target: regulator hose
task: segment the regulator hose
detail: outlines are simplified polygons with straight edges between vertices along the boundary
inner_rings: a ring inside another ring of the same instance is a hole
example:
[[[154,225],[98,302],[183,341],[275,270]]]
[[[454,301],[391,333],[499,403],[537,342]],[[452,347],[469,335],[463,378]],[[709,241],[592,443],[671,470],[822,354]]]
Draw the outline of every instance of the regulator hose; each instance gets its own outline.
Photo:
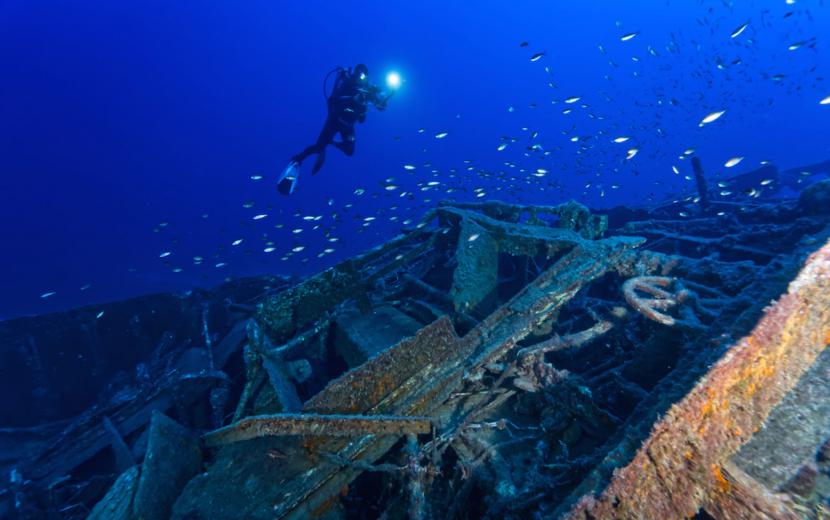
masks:
[[[327,84],[330,77],[333,73],[338,72],[345,69],[339,66],[333,69],[327,73],[323,81],[323,90],[324,98],[328,101],[330,98],[331,94],[327,93]]]

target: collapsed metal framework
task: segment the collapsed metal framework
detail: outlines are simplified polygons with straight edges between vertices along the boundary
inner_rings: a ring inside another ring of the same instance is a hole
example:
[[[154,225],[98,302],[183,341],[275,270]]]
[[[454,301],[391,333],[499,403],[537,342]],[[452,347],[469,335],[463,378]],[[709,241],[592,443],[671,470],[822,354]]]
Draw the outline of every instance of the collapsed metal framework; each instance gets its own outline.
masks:
[[[600,238],[606,224],[600,217],[585,218],[586,210],[572,204],[549,208],[525,208],[491,202],[485,205],[444,206],[435,211],[440,227],[429,232],[422,222],[411,236],[398,239],[356,260],[346,271],[325,273],[330,285],[313,279],[264,304],[258,321],[276,337],[290,325],[320,332],[349,296],[367,291],[373,298],[369,307],[393,303],[406,307],[400,295],[409,291],[444,304],[443,315],[411,336],[336,379],[297,410],[296,418],[328,414],[351,414],[349,425],[331,425],[324,434],[304,438],[298,447],[289,440],[268,438],[275,448],[294,455],[293,463],[267,497],[276,518],[302,518],[332,506],[332,499],[368,470],[398,474],[408,492],[408,506],[393,502],[388,509],[417,518],[433,515],[441,492],[448,493],[442,506],[457,515],[477,478],[472,474],[487,466],[497,499],[487,511],[517,514],[536,503],[551,514],[558,508],[545,505],[543,496],[559,486],[572,490],[558,499],[559,514],[592,482],[610,457],[625,457],[636,431],[643,429],[643,419],[626,424],[593,400],[589,384],[608,376],[642,398],[643,409],[660,410],[668,400],[624,380],[616,366],[585,380],[547,362],[544,355],[591,344],[631,318],[618,306],[599,316],[602,305],[582,309],[592,322],[579,331],[554,331],[564,307],[598,279],[612,275],[624,281],[620,288],[631,308],[659,324],[699,333],[710,328],[729,302],[727,296],[694,281],[667,277],[673,269],[702,277],[712,274],[696,262],[673,257],[635,250],[647,240],[635,237]],[[569,399],[555,405],[575,411],[582,429],[618,429],[617,435],[587,455],[570,459],[565,443],[545,469],[527,467],[523,484],[505,449],[551,457],[549,429],[532,421],[517,425],[507,407],[528,394],[541,394],[556,388],[568,388]],[[725,445],[712,439],[696,443],[693,457],[708,471],[708,485],[735,481],[733,498],[686,503],[682,514],[694,514],[699,507],[728,516],[744,507],[771,507],[770,511],[791,511],[779,500],[771,501],[757,484],[738,487],[740,470],[724,462]],[[537,276],[525,282],[513,296],[493,307],[492,297],[499,284],[498,256],[524,257],[536,264]],[[359,437],[353,426],[386,417],[430,417],[434,431],[420,443],[413,431],[384,436],[367,424]],[[763,407],[755,409],[750,424],[734,417],[730,421],[746,441],[768,411],[787,390],[767,369],[760,374],[767,379],[741,383],[767,388]],[[452,249],[455,263],[449,291],[435,288],[429,281],[431,265],[412,263],[429,252]],[[642,509],[633,509],[630,518],[679,513],[642,500],[641,481],[629,482],[625,494]],[[608,511],[585,498],[570,515],[614,518],[627,516],[616,498]],[[251,438],[250,423],[243,421],[221,429],[224,443]],[[408,457],[397,464],[376,463],[394,451],[402,434],[408,434]],[[825,311],[817,311],[802,323],[814,338],[830,323]],[[776,373],[792,385],[800,372],[778,356]],[[575,488],[561,479],[574,468],[594,470]],[[455,490],[438,492],[437,476],[455,471]],[[201,508],[185,499],[178,502],[176,511],[183,516]],[[391,273],[408,287],[389,290],[382,282]],[[189,487],[203,493],[210,487],[210,475]],[[560,215],[560,227],[552,227],[538,216]],[[269,347],[260,351],[266,359],[288,347]],[[664,494],[670,482],[657,480],[651,487]],[[821,342],[815,342],[812,356],[798,358],[809,367]],[[679,366],[677,371],[691,378],[702,372]],[[266,426],[285,417],[263,417],[257,423]],[[447,469],[446,456],[451,450],[457,467]],[[664,313],[677,306],[683,307],[676,318]],[[723,420],[735,411],[725,407],[717,419]],[[521,214],[531,210],[530,221],[520,222]],[[741,409],[741,396],[735,395],[733,405]],[[754,362],[770,358],[756,352]],[[320,303],[308,314],[309,301]],[[654,297],[650,299],[637,295],[637,289]],[[617,476],[609,489],[622,485]],[[470,327],[460,338],[455,330]],[[271,437],[272,430],[252,436]],[[676,285],[674,293],[659,288]],[[764,348],[782,350],[766,341]],[[383,289],[372,295],[372,284]],[[719,398],[727,400],[731,388]],[[675,489],[686,489],[682,480]]]
[[[793,518],[796,510],[818,514],[821,504],[803,497],[777,495],[730,457],[748,441],[830,341],[830,243],[812,255],[780,301],[765,311],[766,303],[782,294],[809,252],[830,238],[830,218],[803,214],[793,205],[751,206],[720,220],[706,215],[680,222],[656,213],[611,223],[603,217],[575,203],[533,208],[490,201],[483,204],[442,204],[402,236],[307,280],[263,299],[252,313],[235,322],[222,342],[206,342],[209,364],[187,363],[172,355],[157,363],[158,381],[125,399],[89,411],[20,467],[24,476],[59,488],[68,474],[110,446],[120,456],[122,476],[92,511],[92,518],[112,517],[116,510],[126,519],[151,510],[141,489],[156,489],[159,481],[175,481],[157,512],[175,518],[297,518],[372,509],[389,517],[432,518],[524,517],[531,514],[575,518],[648,518],[693,516],[702,510],[718,518],[738,518],[752,508],[772,518]],[[149,445],[164,453],[166,437],[149,426],[153,412],[175,410],[178,420],[203,431],[199,457],[176,461],[178,472],[144,461],[135,469],[137,437],[150,435]],[[712,226],[738,226],[741,233],[715,238]],[[189,417],[186,411],[203,403],[210,418]]]
[[[271,513],[277,517],[300,518],[322,506],[359,475],[365,467],[386,454],[397,442],[396,436],[375,436],[376,430],[366,424],[363,436],[343,441],[341,428],[353,428],[378,416],[431,416],[435,429],[433,441],[422,446],[416,459],[438,463],[442,452],[479,426],[478,422],[517,391],[499,388],[504,381],[538,363],[542,351],[525,353],[502,368],[498,384],[460,400],[469,386],[477,386],[492,366],[515,353],[517,345],[554,316],[584,286],[617,266],[643,239],[624,237],[594,240],[585,239],[575,230],[505,221],[463,208],[447,206],[436,211],[442,226],[428,232],[421,226],[406,240],[393,241],[359,259],[339,272],[337,268],[290,290],[263,305],[260,320],[274,337],[286,329],[285,340],[296,335],[290,326],[321,330],[318,320],[329,321],[331,310],[347,301],[347,296],[362,293],[360,285],[380,279],[380,275],[393,272],[389,265],[404,265],[404,260],[417,255],[400,253],[397,245],[409,242],[411,250],[422,256],[427,251],[442,251],[434,242],[453,229],[458,229],[456,257],[467,254],[478,262],[473,270],[467,265],[456,267],[452,293],[456,295],[449,312],[456,308],[459,323],[475,320],[466,313],[477,309],[496,287],[494,280],[488,290],[480,278],[490,276],[479,264],[487,253],[493,261],[499,252],[547,260],[562,257],[460,338],[447,314],[337,379],[303,405],[295,420],[317,414],[352,414],[349,423],[328,423],[325,433],[314,441],[314,446],[272,492],[268,502],[276,504]],[[221,429],[222,443],[273,435],[274,424],[288,419],[282,416],[255,418],[257,432],[252,435],[251,419],[243,420]],[[262,354],[262,366],[271,363],[277,352],[287,353],[286,346],[253,347]],[[285,379],[275,370],[266,369],[279,397]],[[321,452],[348,464],[318,464]],[[408,272],[406,278],[428,285],[416,273]],[[397,299],[397,294],[384,291],[381,301]],[[279,450],[294,453],[288,440]],[[491,206],[519,213],[523,209]],[[207,434],[211,444],[218,433]],[[366,278],[349,274],[359,270]],[[476,256],[465,252],[476,247]],[[458,274],[461,269],[471,269],[462,276]],[[250,336],[264,338],[265,334],[255,333]],[[553,208],[551,212],[561,212],[563,208]],[[295,342],[292,348],[304,348]]]

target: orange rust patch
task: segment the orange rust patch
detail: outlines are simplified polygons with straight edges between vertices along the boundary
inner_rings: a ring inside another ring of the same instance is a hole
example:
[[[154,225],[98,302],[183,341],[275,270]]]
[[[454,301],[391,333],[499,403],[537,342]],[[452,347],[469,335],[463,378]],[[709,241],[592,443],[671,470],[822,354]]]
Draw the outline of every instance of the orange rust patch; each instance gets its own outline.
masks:
[[[335,496],[331,497],[320,503],[317,507],[313,509],[311,513],[313,517],[319,517],[326,513],[330,507],[332,507],[339,498],[336,494]]]
[[[823,280],[830,274],[830,241],[821,250],[812,255],[798,276],[789,286],[789,292],[766,309],[750,335],[732,352],[722,356],[693,389],[653,426],[651,434],[628,465],[615,471],[611,482],[598,498],[589,493],[569,512],[568,519],[658,518],[671,510],[678,517],[709,504],[723,512],[740,511],[750,505],[768,506],[777,512],[768,516],[790,517],[789,505],[776,496],[767,497],[763,489],[750,480],[745,481],[739,467],[731,476],[728,467],[719,466],[736,452],[744,442],[768,420],[769,414],[786,395],[826,347],[822,339],[830,340],[827,310],[830,305],[830,294]],[[695,460],[686,463],[691,471],[670,471],[656,480],[651,472],[642,470],[650,466],[672,467],[689,447]],[[678,500],[674,490],[696,490]],[[746,399],[746,393],[758,394],[760,399]],[[702,478],[706,489],[696,489]],[[696,429],[710,435],[696,435]],[[726,397],[728,406],[721,407]],[[710,475],[705,475],[708,464]]]
[[[701,408],[701,418],[700,423],[697,429],[698,435],[703,435],[708,428],[709,422],[705,420],[713,411],[713,405],[711,399],[707,399]]]
[[[720,490],[725,493],[729,491],[730,487],[729,481],[725,478],[721,469],[717,464],[712,464],[711,469]]]
[[[747,381],[752,395],[756,390],[755,385],[759,380],[769,378],[776,373],[775,362],[770,362],[766,356],[762,355],[758,355],[753,361],[742,369],[738,375],[738,381]]]
[[[306,452],[307,452],[309,456],[315,456],[316,458],[318,452],[320,451],[320,447],[325,443],[326,438],[322,436],[307,436],[301,440],[301,445]]]

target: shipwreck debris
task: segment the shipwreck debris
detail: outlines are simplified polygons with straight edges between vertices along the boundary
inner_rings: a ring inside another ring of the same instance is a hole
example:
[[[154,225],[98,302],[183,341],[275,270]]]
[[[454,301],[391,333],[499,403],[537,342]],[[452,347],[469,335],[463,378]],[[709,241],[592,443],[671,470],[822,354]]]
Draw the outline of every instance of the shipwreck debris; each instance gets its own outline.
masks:
[[[298,435],[305,436],[351,436],[389,434],[424,434],[430,432],[431,425],[428,418],[373,415],[363,416],[350,416],[331,414],[285,414],[279,415],[249,417],[220,429],[205,434],[203,438],[207,448],[261,437]]]
[[[651,320],[664,325],[673,326],[678,322],[675,318],[661,311],[666,311],[685,302],[689,298],[690,294],[688,290],[682,289],[673,294],[664,289],[676,282],[674,278],[662,276],[638,276],[625,281],[622,287],[623,293],[627,302],[638,312]],[[647,299],[639,295],[638,292],[646,293],[654,297]]]
[[[535,208],[504,203],[443,203],[398,237],[298,284],[278,283],[254,297],[188,302],[185,334],[157,331],[142,365],[106,399],[76,417],[40,430],[0,431],[7,453],[20,446],[28,456],[14,462],[15,480],[0,502],[9,512],[16,502],[44,512],[67,508],[69,518],[140,514],[148,518],[306,518],[314,515],[468,519],[546,517],[668,518],[705,512],[722,518],[744,509],[759,508],[772,519],[819,509],[826,461],[821,450],[830,434],[816,426],[802,450],[816,456],[782,459],[774,479],[742,462],[737,448],[776,443],[756,433],[796,383],[820,385],[820,351],[828,341],[830,245],[813,255],[797,278],[798,269],[809,253],[830,239],[830,216],[807,212],[792,200],[749,199],[741,206],[711,198],[709,212],[696,212],[693,197],[653,207],[594,213],[576,202]],[[122,465],[116,465],[112,446],[116,444]],[[765,313],[765,304],[787,292]],[[135,321],[135,334],[150,337]],[[144,497],[163,496],[154,506]],[[803,396],[824,395],[804,388]]]
[[[802,374],[830,342],[830,241],[811,256],[785,295],[769,308],[752,333],[739,341],[709,372],[681,402],[673,406],[652,432],[631,463],[616,473],[610,484],[599,498],[585,497],[572,512],[568,518],[599,518],[692,517],[702,508],[717,518],[749,518],[761,514],[774,518],[798,518],[797,514],[779,498],[773,496],[752,478],[726,460],[759,429],[772,409],[795,385]]]
[[[161,520],[169,517],[171,506],[188,480],[198,473],[201,467],[201,452],[197,439],[184,428],[162,414],[154,412],[149,429],[148,451],[141,466],[133,466],[123,472],[106,496],[97,504],[90,514],[91,519],[127,519],[136,518]]]

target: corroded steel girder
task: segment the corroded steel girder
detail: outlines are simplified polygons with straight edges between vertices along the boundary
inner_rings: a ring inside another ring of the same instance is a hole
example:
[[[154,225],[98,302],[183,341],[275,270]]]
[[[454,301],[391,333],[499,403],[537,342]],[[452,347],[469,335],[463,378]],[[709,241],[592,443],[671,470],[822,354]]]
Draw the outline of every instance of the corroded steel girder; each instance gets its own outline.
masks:
[[[374,434],[394,434],[401,435],[410,433],[421,434],[430,432],[430,420],[423,417],[373,416],[326,415],[316,414],[276,414],[272,415],[248,417],[228,426],[210,432],[203,436],[206,447],[213,447],[265,436],[310,435],[343,436],[356,436]]]
[[[663,419],[654,426],[651,434],[628,466],[615,472],[611,482],[599,497],[584,496],[568,515],[568,519],[623,519],[692,517],[702,508],[719,518],[759,518],[782,519],[799,518],[786,504],[727,460],[761,428],[770,412],[794,386],[830,342],[830,241],[809,257],[797,278],[789,286],[788,292],[769,308],[751,333],[736,344],[712,368],[686,397],[672,407]]]

